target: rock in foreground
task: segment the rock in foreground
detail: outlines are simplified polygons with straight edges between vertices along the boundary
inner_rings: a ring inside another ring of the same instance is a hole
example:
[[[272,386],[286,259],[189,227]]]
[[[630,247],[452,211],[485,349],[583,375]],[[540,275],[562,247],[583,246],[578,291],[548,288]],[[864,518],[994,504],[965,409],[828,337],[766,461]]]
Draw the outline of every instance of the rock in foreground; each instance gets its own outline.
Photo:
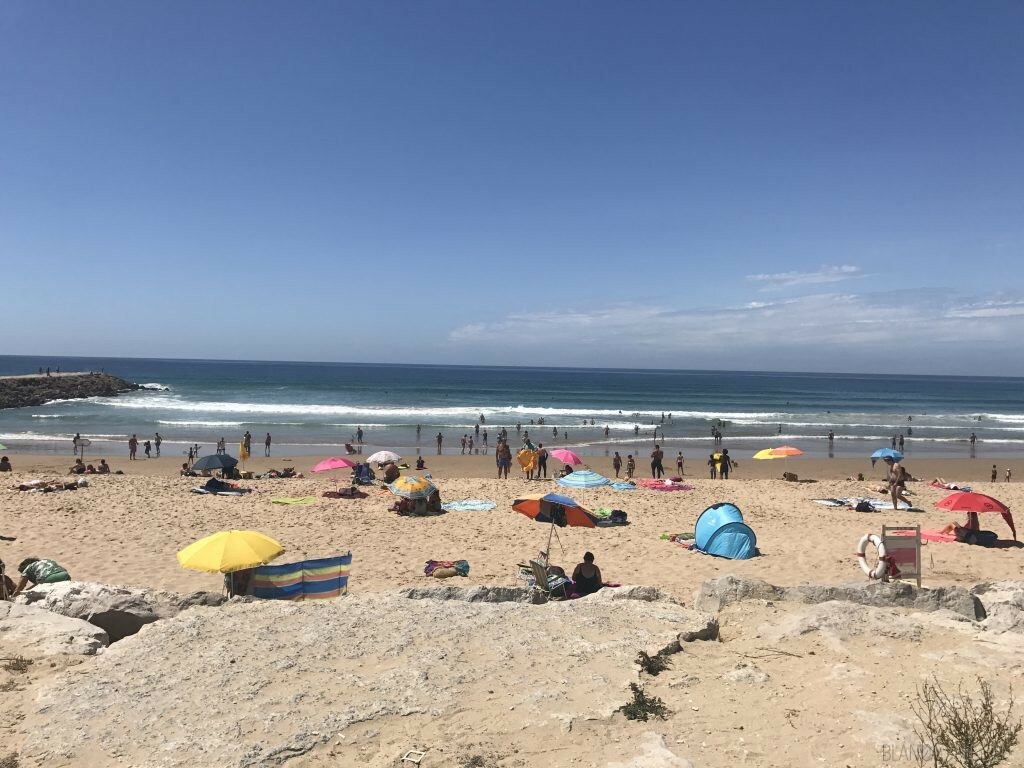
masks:
[[[628,696],[628,684],[637,679],[636,652],[677,647],[680,635],[705,631],[709,618],[668,600],[616,599],[612,589],[582,600],[536,606],[520,602],[469,602],[458,597],[410,599],[400,594],[358,595],[318,604],[233,601],[216,609],[200,607],[144,627],[91,662],[61,674],[41,695],[38,714],[30,725],[21,759],[37,764],[94,765],[98,764],[255,766],[274,765],[324,749],[344,749],[358,723],[380,723],[372,748],[380,764],[392,765],[420,738],[430,731],[434,745],[448,744],[483,726],[493,734],[570,728],[574,722],[610,716]]]

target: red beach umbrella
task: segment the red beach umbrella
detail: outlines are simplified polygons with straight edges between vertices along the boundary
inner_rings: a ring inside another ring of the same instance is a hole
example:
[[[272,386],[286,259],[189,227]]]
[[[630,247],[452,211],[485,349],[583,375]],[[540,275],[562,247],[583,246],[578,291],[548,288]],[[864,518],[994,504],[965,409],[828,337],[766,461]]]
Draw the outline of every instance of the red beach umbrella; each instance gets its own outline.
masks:
[[[984,494],[969,492],[956,492],[936,503],[935,507],[945,510],[978,513],[994,512],[1000,513],[1009,526],[1016,540],[1016,531],[1011,512],[1007,506],[1000,501]]]

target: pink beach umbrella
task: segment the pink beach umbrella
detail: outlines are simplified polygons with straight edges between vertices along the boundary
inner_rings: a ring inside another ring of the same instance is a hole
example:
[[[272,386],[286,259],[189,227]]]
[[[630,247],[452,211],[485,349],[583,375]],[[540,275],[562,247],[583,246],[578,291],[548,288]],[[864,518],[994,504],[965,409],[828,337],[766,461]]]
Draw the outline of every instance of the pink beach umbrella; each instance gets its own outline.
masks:
[[[311,471],[317,473],[343,468],[350,468],[356,466],[356,463],[344,457],[330,457],[317,464]]]
[[[577,454],[567,449],[554,449],[549,452],[550,456],[555,459],[561,461],[566,464],[573,465],[579,465],[584,464],[582,460]]]

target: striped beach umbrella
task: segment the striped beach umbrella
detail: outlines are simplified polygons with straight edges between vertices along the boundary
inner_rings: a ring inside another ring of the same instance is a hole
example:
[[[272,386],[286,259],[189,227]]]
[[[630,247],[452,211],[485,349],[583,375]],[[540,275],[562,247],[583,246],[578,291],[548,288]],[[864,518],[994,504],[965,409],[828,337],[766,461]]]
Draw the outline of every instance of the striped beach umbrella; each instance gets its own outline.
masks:
[[[591,470],[578,470],[556,480],[557,484],[565,487],[586,489],[609,485],[611,480]]]

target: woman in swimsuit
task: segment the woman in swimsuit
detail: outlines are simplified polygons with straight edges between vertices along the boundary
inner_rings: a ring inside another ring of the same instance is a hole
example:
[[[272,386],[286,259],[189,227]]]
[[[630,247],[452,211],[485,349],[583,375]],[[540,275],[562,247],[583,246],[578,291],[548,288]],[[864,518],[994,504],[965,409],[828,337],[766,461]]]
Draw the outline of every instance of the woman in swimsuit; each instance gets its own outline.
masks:
[[[594,593],[601,589],[603,584],[602,576],[599,568],[594,563],[594,555],[590,552],[586,552],[583,559],[583,562],[577,565],[574,571],[572,579],[574,583],[576,593],[580,595],[586,595]]]

